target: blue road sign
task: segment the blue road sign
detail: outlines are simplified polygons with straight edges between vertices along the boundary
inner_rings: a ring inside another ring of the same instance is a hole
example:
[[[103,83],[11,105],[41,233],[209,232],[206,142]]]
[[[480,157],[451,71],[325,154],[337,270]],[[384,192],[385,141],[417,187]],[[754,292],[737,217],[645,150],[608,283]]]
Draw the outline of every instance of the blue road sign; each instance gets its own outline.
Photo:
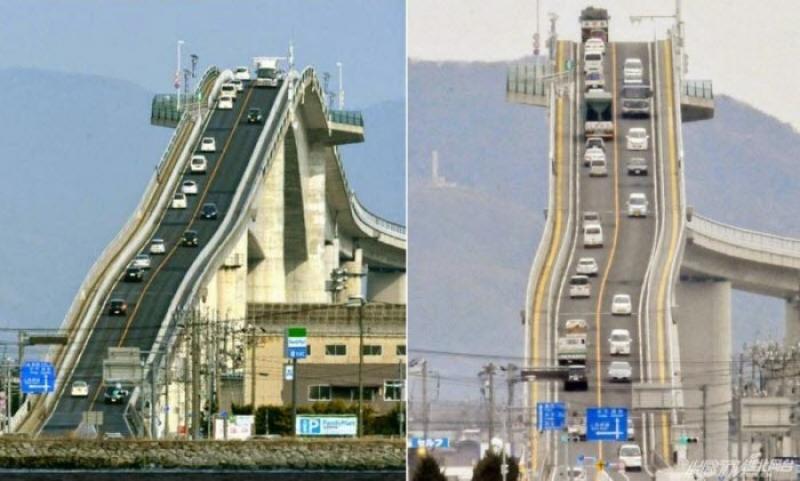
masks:
[[[53,392],[55,387],[56,381],[55,370],[53,364],[48,362],[29,361],[22,364],[20,379],[22,392],[26,394],[41,394]]]
[[[587,425],[586,440],[591,441],[627,441],[628,408],[618,407],[608,407],[606,408],[587,408],[586,415]]]
[[[560,430],[564,428],[566,419],[566,407],[565,403],[557,403],[539,402],[537,405],[537,427],[539,431],[554,430]]]
[[[430,438],[426,440],[420,437],[410,437],[408,441],[409,445],[408,447],[413,449],[423,447],[423,446],[428,449],[435,448],[449,448],[450,446],[449,438],[445,437],[439,438]]]
[[[286,331],[286,337],[287,357],[291,359],[303,359],[307,357],[307,331],[305,327],[289,327]]]

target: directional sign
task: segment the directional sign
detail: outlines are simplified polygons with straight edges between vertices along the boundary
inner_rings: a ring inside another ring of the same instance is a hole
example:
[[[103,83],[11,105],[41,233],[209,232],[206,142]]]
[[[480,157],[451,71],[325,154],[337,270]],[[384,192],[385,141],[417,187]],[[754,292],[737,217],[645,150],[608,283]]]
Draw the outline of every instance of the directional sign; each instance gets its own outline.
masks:
[[[55,370],[53,364],[48,362],[29,361],[24,363],[21,370],[21,389],[24,394],[41,394],[53,392],[55,387]]]
[[[303,359],[307,357],[307,332],[305,327],[288,327],[286,337],[287,353],[287,357],[293,359]]]
[[[559,430],[564,429],[566,417],[566,405],[563,403],[557,403],[539,402],[537,405],[537,427],[539,431],[554,430]]]
[[[432,438],[424,439],[420,437],[410,437],[408,440],[408,447],[414,449],[424,447],[429,449],[434,448],[450,448],[450,443],[449,438],[445,437],[439,438]]]
[[[587,408],[586,414],[587,424],[586,440],[590,441],[627,441],[627,435],[628,412],[627,408],[617,407],[609,407],[605,408]]]

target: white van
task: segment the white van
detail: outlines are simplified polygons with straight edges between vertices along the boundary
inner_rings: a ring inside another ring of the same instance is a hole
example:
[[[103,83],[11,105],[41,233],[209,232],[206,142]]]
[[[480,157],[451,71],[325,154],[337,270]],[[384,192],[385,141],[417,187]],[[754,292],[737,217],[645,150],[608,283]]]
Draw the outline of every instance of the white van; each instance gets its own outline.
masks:
[[[584,247],[603,247],[603,237],[602,226],[599,224],[588,224],[583,227],[583,239]]]

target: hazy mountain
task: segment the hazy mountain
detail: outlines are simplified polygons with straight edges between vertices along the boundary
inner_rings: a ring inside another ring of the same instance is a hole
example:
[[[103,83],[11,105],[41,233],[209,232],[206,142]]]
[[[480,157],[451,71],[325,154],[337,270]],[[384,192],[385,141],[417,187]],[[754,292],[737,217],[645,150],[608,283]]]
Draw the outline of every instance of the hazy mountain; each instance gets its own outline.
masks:
[[[409,224],[411,233],[409,295],[409,344],[415,349],[469,353],[458,357],[438,356],[429,352],[412,352],[411,357],[428,357],[432,368],[442,373],[442,397],[478,397],[476,372],[488,360],[475,354],[499,354],[517,358],[523,353],[523,334],[519,313],[524,305],[527,279],[533,256],[540,239],[547,196],[546,176],[547,134],[545,109],[509,104],[505,100],[506,63],[441,63],[412,61],[409,70]],[[719,96],[715,120],[686,125],[684,133],[689,203],[701,214],[737,225],[790,235],[800,235],[795,213],[799,198],[795,153],[800,150],[800,135],[772,117],[732,99]],[[783,329],[783,302],[739,293],[734,296],[735,346],[757,334],[779,336]],[[434,187],[431,178],[431,151],[439,151],[439,174],[457,187]]]
[[[0,112],[0,140],[2,144],[0,190],[0,326],[26,327],[59,325],[88,270],[109,241],[115,236],[135,207],[172,134],[173,130],[149,125],[150,105],[153,93],[134,84],[110,78],[28,69],[0,70],[0,88],[3,92],[4,107]],[[404,116],[402,102],[388,102],[365,109],[368,139],[366,144],[346,148],[343,155],[352,186],[367,206],[376,213],[402,221],[404,216],[403,135]]]

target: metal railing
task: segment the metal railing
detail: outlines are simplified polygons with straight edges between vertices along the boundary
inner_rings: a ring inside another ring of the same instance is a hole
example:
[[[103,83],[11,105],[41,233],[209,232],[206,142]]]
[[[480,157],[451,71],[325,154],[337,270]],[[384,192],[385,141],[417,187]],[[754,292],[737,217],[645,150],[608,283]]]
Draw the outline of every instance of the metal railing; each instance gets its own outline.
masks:
[[[533,64],[513,64],[508,67],[506,89],[507,93],[512,94],[519,94],[545,97],[547,94],[547,79],[552,75],[552,69],[549,63],[535,63]]]
[[[684,80],[682,83],[682,94],[685,96],[701,98],[711,100],[714,98],[712,80]]]
[[[351,204],[353,207],[354,213],[364,222],[369,225],[372,225],[383,230],[387,230],[391,232],[402,236],[406,236],[406,228],[404,225],[387,220],[369,211],[358,199],[354,192],[350,192]]]
[[[771,254],[777,254],[800,259],[800,239],[774,235],[737,227],[713,220],[694,214],[687,225],[695,232],[736,247]]]
[[[362,112],[358,111],[332,110],[328,113],[329,122],[339,123],[363,127],[364,125],[363,116]]]

